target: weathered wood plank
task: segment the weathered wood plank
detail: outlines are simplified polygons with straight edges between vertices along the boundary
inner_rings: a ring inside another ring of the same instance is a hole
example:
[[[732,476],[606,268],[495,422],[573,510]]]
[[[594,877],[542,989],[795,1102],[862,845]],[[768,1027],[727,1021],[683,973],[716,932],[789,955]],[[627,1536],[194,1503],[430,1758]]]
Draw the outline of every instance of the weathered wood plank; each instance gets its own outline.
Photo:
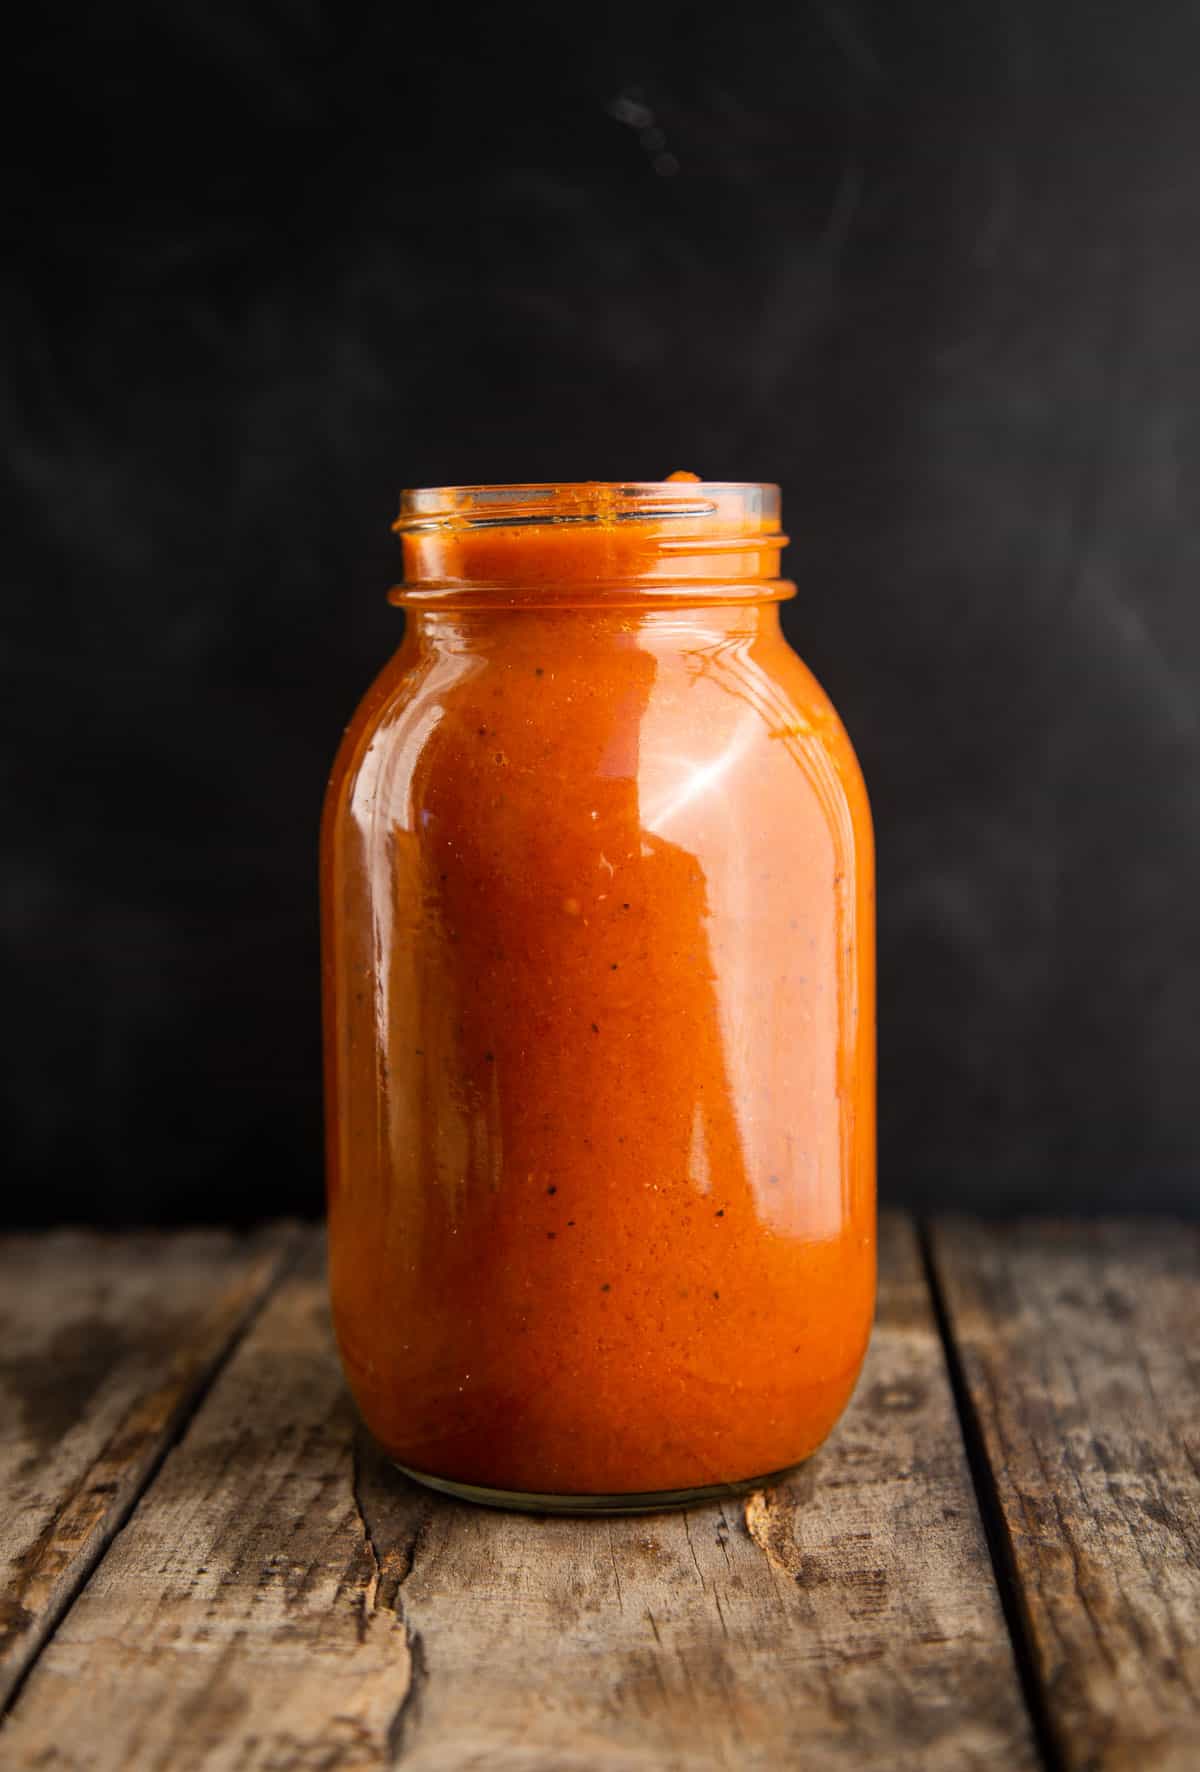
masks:
[[[1092,1772],[1196,1772],[1200,1758],[1200,1227],[1123,1221],[1071,1226],[1032,1222],[1002,1227],[950,1220],[934,1233],[935,1264],[963,1375],[990,1465],[1054,1737],[1064,1766]]]
[[[244,1239],[210,1232],[116,1237],[72,1232],[0,1240],[0,1710],[128,1512],[162,1452],[223,1355],[276,1276],[295,1233],[281,1228]]]
[[[399,1520],[385,1579],[376,1564],[355,1498],[352,1411],[343,1390],[328,1328],[322,1248],[314,1241],[292,1276],[280,1286],[220,1376],[136,1511],[33,1669],[0,1735],[0,1765],[176,1772],[202,1767],[321,1770],[385,1764],[388,1730],[408,1688],[409,1661],[404,1624],[391,1604],[404,1525]]]
[[[892,1218],[884,1226],[879,1324],[858,1397],[830,1444],[798,1477],[743,1504],[631,1521],[572,1524],[437,1511],[429,1518],[402,1593],[408,1624],[422,1645],[426,1675],[403,1739],[411,1772],[457,1767],[806,1768],[1021,1768],[1035,1761],[925,1287],[908,1226]]]
[[[358,1455],[327,1329],[323,1279],[316,1261],[283,1285],[238,1349],[134,1516],[32,1672],[0,1743],[20,1763],[55,1769],[286,1772],[399,1764],[422,1772],[478,1767],[500,1772],[782,1768],[940,1772],[971,1765],[1021,1770],[1036,1763],[912,1231],[894,1219],[884,1230],[881,1319],[858,1399],[832,1441],[799,1478],[740,1505],[637,1518],[577,1521],[494,1513],[425,1494],[393,1473],[360,1441]]]

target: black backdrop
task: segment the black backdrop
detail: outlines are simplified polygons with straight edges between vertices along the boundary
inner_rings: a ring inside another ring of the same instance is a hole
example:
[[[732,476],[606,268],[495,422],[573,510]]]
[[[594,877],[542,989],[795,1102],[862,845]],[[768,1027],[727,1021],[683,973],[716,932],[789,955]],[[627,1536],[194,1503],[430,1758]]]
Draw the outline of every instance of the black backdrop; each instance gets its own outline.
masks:
[[[799,589],[788,631],[844,712],[872,788],[880,847],[881,1129],[885,1196],[990,1209],[1195,1206],[1200,1199],[1196,1034],[1200,949],[1197,677],[1200,673],[1200,11],[1188,0],[944,0],[466,11],[352,4],[113,0],[72,17],[48,7],[7,40],[2,435],[11,486],[5,537],[4,1096],[9,1220],[246,1217],[318,1206],[320,1175],[314,842],[323,778],[343,722],[400,631],[382,596],[398,565],[388,527],[399,486],[452,480],[702,475],[782,480]]]

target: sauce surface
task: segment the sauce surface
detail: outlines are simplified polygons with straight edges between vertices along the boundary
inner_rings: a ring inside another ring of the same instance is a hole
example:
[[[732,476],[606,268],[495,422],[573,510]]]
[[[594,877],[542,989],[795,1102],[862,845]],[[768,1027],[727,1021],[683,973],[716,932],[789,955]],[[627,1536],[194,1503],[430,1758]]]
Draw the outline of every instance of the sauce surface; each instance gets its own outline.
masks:
[[[500,531],[439,540],[439,583],[505,582],[505,608],[466,596],[410,615],[407,638],[350,725],[331,783],[323,838],[331,1280],[336,1328],[350,1384],[369,1426],[397,1461],[417,1472],[508,1491],[592,1495],[671,1491],[753,1478],[803,1459],[825,1436],[848,1400],[866,1348],[874,1290],[874,982],[870,812],[853,752],[827,698],[781,636],[775,604],[727,597],[662,606],[611,590],[645,553],[646,535],[553,536],[553,600],[534,594],[538,574],[506,567],[511,554],[545,558],[536,534]]]

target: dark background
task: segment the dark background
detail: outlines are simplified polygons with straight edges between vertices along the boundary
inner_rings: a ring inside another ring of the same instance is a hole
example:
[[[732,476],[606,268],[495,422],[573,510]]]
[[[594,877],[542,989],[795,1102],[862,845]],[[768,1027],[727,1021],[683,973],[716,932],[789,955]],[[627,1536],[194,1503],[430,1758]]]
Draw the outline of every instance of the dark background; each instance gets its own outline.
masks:
[[[401,484],[550,477],[654,478],[682,466],[709,477],[781,480],[800,593],[785,620],[851,727],[874,796],[880,852],[882,1178],[885,1198],[998,1210],[1200,1206],[1196,1023],[1200,964],[1200,600],[1200,10],[1189,0],[1009,0],[524,10],[118,0],[6,25],[1,437],[6,455],[3,895],[5,1210],[8,1220],[238,1218],[317,1208],[321,1193],[314,845],[322,786],[343,722],[400,633],[383,595],[399,564],[389,525]]]

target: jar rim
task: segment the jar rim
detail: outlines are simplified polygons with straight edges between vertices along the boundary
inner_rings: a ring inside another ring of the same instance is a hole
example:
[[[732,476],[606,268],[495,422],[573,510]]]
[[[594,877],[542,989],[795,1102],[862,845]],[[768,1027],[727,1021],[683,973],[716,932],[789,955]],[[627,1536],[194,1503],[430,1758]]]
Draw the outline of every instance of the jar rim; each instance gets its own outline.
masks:
[[[404,545],[405,579],[389,595],[395,603],[493,607],[502,601],[529,606],[669,602],[781,600],[795,588],[778,577],[781,551],[789,540],[780,527],[780,488],[769,482],[704,481],[681,475],[662,481],[602,481],[489,484],[419,488],[404,492],[395,530]]]
[[[480,483],[406,489],[401,496],[400,513],[392,528],[402,536],[429,531],[531,526],[569,523],[599,525],[642,521],[696,523],[730,536],[772,537],[780,548],[787,543],[779,528],[780,488],[772,482],[710,481],[680,478],[657,481],[607,481]]]

